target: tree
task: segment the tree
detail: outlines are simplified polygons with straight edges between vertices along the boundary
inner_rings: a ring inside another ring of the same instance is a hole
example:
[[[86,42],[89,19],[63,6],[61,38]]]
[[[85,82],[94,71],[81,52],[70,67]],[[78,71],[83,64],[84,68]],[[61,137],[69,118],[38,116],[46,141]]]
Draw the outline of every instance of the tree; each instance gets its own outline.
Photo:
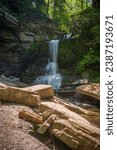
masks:
[[[47,6],[46,13],[48,17],[49,14],[49,10],[50,0],[47,0]]]
[[[92,7],[95,8],[100,8],[100,0],[92,0]]]
[[[74,21],[72,21],[74,17],[78,15],[78,13],[84,9],[89,6],[89,2],[86,0],[71,0],[73,1],[69,0],[46,0],[46,15],[47,15],[57,24],[59,28],[68,32],[70,32],[70,27],[71,29],[72,23]]]

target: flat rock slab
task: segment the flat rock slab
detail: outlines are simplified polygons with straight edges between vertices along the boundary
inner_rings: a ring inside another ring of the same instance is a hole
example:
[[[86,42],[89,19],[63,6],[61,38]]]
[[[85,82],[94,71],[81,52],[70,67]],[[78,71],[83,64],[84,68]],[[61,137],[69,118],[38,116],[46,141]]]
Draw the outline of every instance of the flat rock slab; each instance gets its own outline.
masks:
[[[38,106],[41,101],[40,100],[40,99],[51,98],[51,100],[54,95],[54,91],[52,87],[53,86],[47,85],[37,85],[24,88],[20,88],[16,87],[8,86],[0,83],[0,99],[3,100],[19,103],[28,105],[33,106]]]
[[[38,106],[38,105],[40,101],[40,97],[37,93],[21,88],[14,87],[3,85],[5,84],[0,84],[0,99],[4,101],[4,100],[7,101],[19,103],[28,105],[33,106]]]
[[[76,93],[77,93],[85,95],[90,96],[94,98],[99,101],[100,99],[100,84],[98,83],[94,83],[92,84],[83,85],[81,86],[76,88]]]
[[[88,121],[79,115],[75,113],[72,111],[71,111],[64,106],[63,105],[52,102],[41,102],[39,106],[39,111],[43,113],[48,110],[53,110],[53,113],[58,115],[62,118],[68,119],[71,118],[75,120],[78,120],[80,123],[80,121],[86,123],[86,124],[90,124]]]
[[[36,85],[28,87],[22,88],[26,90],[27,90],[38,93],[39,94],[41,99],[46,98],[53,97],[54,95],[54,91],[52,87],[53,86],[48,85],[44,85],[40,84],[38,85]]]
[[[38,140],[32,136],[28,134],[33,129],[33,125],[30,123],[18,118],[18,115],[19,111],[23,109],[28,111],[33,112],[30,108],[25,106],[20,105],[8,104],[4,104],[6,105],[1,104],[0,107],[0,150],[49,150],[49,148],[48,148]]]
[[[54,135],[60,140],[68,146],[73,149],[84,150],[99,150],[99,141],[100,133],[99,128],[98,128],[94,126],[88,121],[82,117],[78,114],[70,110],[64,105],[58,103],[52,102],[48,101],[50,102],[41,102],[39,106],[39,111],[44,114],[48,111],[55,115],[56,115],[56,119],[53,119],[51,123],[51,121],[49,122],[47,118],[47,122],[46,120],[39,129],[38,132],[43,134],[49,126],[52,134]],[[52,115],[49,117],[51,118]]]

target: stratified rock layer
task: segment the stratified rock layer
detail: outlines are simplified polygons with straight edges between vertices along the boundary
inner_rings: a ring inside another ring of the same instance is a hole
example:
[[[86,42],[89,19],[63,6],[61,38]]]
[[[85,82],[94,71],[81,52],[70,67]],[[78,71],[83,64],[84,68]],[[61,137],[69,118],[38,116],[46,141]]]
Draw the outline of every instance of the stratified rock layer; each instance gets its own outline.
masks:
[[[54,91],[52,87],[53,86],[47,85],[43,85],[39,84],[39,85],[32,86],[23,88],[25,90],[27,90],[38,93],[38,95],[39,95],[41,99],[46,98],[53,97],[54,95]]]
[[[40,85],[24,88],[19,88],[15,87],[7,86],[3,84],[1,84],[0,89],[0,99],[13,102],[20,103],[32,106],[38,106],[41,101],[40,102],[40,98],[45,98],[52,97],[54,93],[52,87],[48,85]]]
[[[45,114],[46,112],[51,110],[51,114],[55,114],[56,115],[56,119],[53,119],[50,123],[47,121],[44,122],[38,131],[40,133],[44,133],[45,130],[50,127],[50,130],[52,134],[53,134],[59,139],[71,148],[73,149],[84,150],[99,150],[99,137],[100,133],[99,132],[99,128],[95,127],[92,125],[85,119],[78,114],[70,110],[61,104],[53,102],[41,102],[39,106],[39,110],[40,112]],[[79,111],[79,108],[78,109]],[[51,116],[50,117],[51,119]]]
[[[94,98],[98,100],[100,100],[100,84],[96,83],[91,84],[83,85],[81,86],[76,88],[76,92],[82,94],[93,97]]]
[[[99,128],[94,126],[86,119],[81,116],[86,114],[90,116],[95,114],[90,111],[82,109],[69,103],[67,103],[56,97],[54,97],[54,92],[52,87],[48,85],[38,85],[25,88],[19,88],[7,86],[3,84],[0,84],[0,99],[18,103],[20,103],[33,106],[38,106],[38,108],[39,116],[33,113],[28,112],[23,110],[19,112],[19,116],[23,117],[29,121],[31,121],[35,123],[40,124],[40,126],[38,130],[39,134],[44,134],[47,130],[51,131],[49,132],[55,136],[69,147],[72,149],[83,150],[99,150],[99,145],[100,145],[99,141],[100,133]]]

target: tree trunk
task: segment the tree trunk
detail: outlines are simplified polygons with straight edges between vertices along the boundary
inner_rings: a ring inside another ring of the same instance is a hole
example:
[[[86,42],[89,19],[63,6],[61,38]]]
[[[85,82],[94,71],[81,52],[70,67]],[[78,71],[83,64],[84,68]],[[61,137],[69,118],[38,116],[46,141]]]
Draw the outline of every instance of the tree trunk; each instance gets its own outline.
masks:
[[[88,0],[86,0],[86,7],[88,7]]]
[[[92,7],[95,8],[100,8],[100,0],[92,0]]]
[[[46,13],[49,17],[49,10],[50,0],[48,0],[47,4],[47,8]]]
[[[84,0],[81,0],[81,11],[84,7]]]

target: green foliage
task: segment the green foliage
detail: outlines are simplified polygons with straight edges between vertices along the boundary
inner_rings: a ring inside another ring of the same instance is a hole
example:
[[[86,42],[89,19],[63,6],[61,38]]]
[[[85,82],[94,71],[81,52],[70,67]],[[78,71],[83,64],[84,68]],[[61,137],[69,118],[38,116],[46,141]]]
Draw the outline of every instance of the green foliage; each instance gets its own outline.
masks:
[[[77,73],[75,74],[81,75],[85,74],[85,75],[90,81],[94,82],[99,82],[99,78],[100,62],[100,33],[99,14],[99,10],[89,7],[79,13],[74,17],[74,21],[77,22],[78,22],[78,29],[75,25],[74,37],[76,38],[68,40],[63,40],[60,44],[59,53],[59,57],[58,61],[59,61],[60,68],[68,69],[69,67],[69,70],[72,74]]]
[[[23,17],[27,18],[25,17],[37,16],[40,14],[44,14],[53,20],[59,28],[67,32],[71,32],[70,31],[74,17],[75,16],[81,11],[90,5],[87,0],[73,0],[75,1],[67,0],[1,0],[1,3],[7,7],[15,13],[22,17],[21,20]]]
[[[98,66],[99,62],[99,56],[95,54],[95,51],[91,49],[90,49],[86,55],[84,55],[83,59],[78,63],[76,67],[76,71],[83,73],[86,69],[87,71],[87,68],[91,70],[93,69],[91,68],[95,68],[96,63]]]
[[[76,69],[75,69],[77,73],[81,73],[81,74],[85,72],[87,73],[89,78],[92,78],[93,82],[95,79],[99,81],[99,77],[100,63],[100,32],[99,15],[99,10],[97,9],[91,8],[87,8],[79,14],[77,20],[78,18],[79,26],[79,32],[77,33],[76,31],[76,36],[78,33],[79,36],[78,40],[80,41],[79,44],[80,51],[81,53],[79,57],[77,59],[76,65]],[[81,57],[82,56],[84,57]]]
[[[48,16],[52,19],[53,19],[60,29],[61,29],[67,32],[71,32],[70,31],[74,17],[75,16],[81,11],[90,5],[87,0],[73,0],[75,1],[67,0],[46,0],[47,10],[47,12],[46,10]]]
[[[94,50],[91,49],[91,51],[90,49],[86,55],[85,54],[82,60],[77,64],[76,68],[76,72],[82,74],[84,74],[85,73],[88,79],[92,82],[99,82],[100,73],[99,69],[100,63],[99,65],[100,60],[99,55],[96,54]]]

